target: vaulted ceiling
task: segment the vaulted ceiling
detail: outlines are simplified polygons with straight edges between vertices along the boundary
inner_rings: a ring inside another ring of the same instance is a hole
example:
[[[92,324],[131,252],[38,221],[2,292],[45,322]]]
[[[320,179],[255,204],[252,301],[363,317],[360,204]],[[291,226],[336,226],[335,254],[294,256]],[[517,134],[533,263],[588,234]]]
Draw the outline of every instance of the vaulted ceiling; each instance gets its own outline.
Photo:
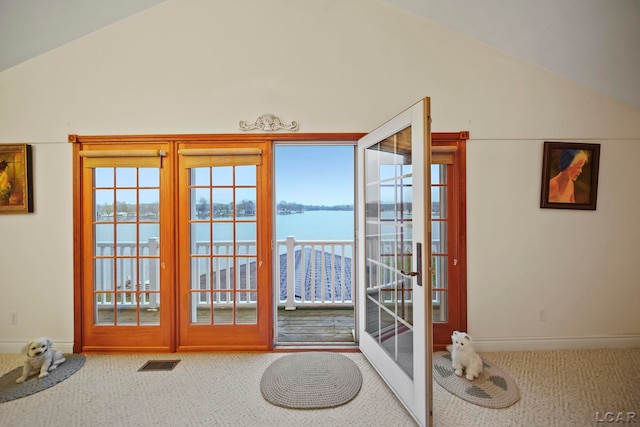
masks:
[[[640,109],[640,0],[387,0],[379,0],[400,9],[418,15],[424,19],[461,33],[520,59],[548,70]],[[68,42],[167,0],[0,0],[0,72]]]

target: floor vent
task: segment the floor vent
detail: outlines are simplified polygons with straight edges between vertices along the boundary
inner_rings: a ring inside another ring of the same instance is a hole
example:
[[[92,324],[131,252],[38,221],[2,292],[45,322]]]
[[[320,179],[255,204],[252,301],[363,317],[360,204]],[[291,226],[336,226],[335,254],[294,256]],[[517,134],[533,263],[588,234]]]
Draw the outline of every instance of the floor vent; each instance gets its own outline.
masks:
[[[181,360],[153,360],[145,363],[138,371],[171,371]]]

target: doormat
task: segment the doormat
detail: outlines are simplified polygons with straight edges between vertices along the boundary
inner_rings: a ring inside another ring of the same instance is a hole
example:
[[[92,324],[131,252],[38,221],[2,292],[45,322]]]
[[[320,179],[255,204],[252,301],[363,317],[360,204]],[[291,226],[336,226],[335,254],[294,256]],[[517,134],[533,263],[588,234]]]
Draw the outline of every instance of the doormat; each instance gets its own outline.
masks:
[[[449,392],[471,403],[488,408],[505,408],[517,402],[520,398],[518,386],[503,370],[489,362],[483,360],[483,371],[480,376],[472,381],[468,380],[463,376],[460,377],[456,375],[452,366],[451,354],[447,352],[435,352],[433,356],[433,377],[437,383]]]
[[[328,408],[342,405],[354,399],[362,387],[362,374],[354,361],[342,354],[331,352],[302,352],[284,356],[274,361],[265,371],[261,379],[260,386],[263,397],[272,404],[286,408],[303,409],[317,409]]]
[[[16,368],[0,377],[0,403],[6,402],[33,394],[51,387],[68,378],[84,366],[86,359],[84,355],[78,354],[64,354],[66,361],[61,364],[54,370],[49,372],[49,375],[41,379],[35,374],[22,383],[18,384],[15,382],[21,375],[23,370],[22,366]]]
[[[152,360],[145,363],[138,371],[171,371],[181,360]]]

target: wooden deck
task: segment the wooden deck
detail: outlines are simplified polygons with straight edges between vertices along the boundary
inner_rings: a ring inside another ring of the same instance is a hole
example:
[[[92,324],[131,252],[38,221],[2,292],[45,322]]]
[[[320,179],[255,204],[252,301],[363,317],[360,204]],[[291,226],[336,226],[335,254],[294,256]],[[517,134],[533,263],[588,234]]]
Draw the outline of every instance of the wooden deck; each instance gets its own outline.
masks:
[[[354,337],[355,321],[353,308],[308,308],[302,307],[295,310],[285,310],[281,307],[278,311],[277,327],[279,344],[287,344],[298,343],[302,344],[325,343],[337,343],[341,344],[354,343]]]
[[[309,344],[320,343],[325,344],[334,343],[343,344],[354,343],[355,316],[353,308],[313,308],[301,307],[294,310],[286,310],[282,307],[278,311],[277,327],[279,344]],[[138,319],[135,306],[131,307],[122,307],[117,310],[117,325],[135,325],[139,322],[143,325],[159,325],[159,311],[153,311],[141,310]],[[97,318],[98,324],[107,325],[114,325],[114,307],[100,307]],[[215,312],[217,324],[229,324],[233,323],[232,310],[218,307]],[[239,323],[254,323],[256,319],[256,309],[238,310]],[[209,309],[198,309],[198,323],[205,324],[211,324],[211,314]]]

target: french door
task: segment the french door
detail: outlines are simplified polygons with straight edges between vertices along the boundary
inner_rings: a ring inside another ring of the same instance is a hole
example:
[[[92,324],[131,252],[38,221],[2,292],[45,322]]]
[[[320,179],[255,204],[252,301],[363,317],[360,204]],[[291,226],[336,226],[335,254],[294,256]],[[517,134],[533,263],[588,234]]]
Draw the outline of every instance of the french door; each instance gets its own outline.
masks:
[[[179,271],[179,331],[178,350],[219,349],[267,350],[271,344],[271,266],[270,227],[271,221],[270,184],[270,142],[254,143],[248,148],[245,144],[229,142],[222,148],[210,147],[204,148],[199,143],[183,143],[178,146],[179,168],[179,215],[178,219],[180,239],[178,243]]]
[[[149,136],[115,137],[73,137],[75,159],[75,258],[76,330],[74,351],[156,351],[237,349],[248,350],[269,350],[272,344],[271,189],[271,141],[255,139],[241,142],[204,137],[175,136],[167,138]]]
[[[359,342],[361,350],[390,386],[398,397],[421,425],[431,425],[431,357],[432,337],[431,274],[430,191],[430,99],[425,98],[361,139],[358,144],[358,208],[360,212],[358,237],[359,271],[358,299],[359,315]]]
[[[97,144],[82,147],[77,156],[80,166],[76,171],[82,178],[76,181],[81,193],[81,223],[77,222],[76,235],[80,235],[80,250],[75,251],[76,269],[80,271],[76,295],[81,301],[81,328],[76,328],[76,343],[83,343],[73,351],[132,351],[143,348],[147,351],[168,351],[172,341],[171,319],[174,294],[167,284],[172,283],[172,259],[170,214],[172,207],[172,181],[170,177],[172,162],[168,144],[129,144],[126,150],[114,150],[111,144]]]

